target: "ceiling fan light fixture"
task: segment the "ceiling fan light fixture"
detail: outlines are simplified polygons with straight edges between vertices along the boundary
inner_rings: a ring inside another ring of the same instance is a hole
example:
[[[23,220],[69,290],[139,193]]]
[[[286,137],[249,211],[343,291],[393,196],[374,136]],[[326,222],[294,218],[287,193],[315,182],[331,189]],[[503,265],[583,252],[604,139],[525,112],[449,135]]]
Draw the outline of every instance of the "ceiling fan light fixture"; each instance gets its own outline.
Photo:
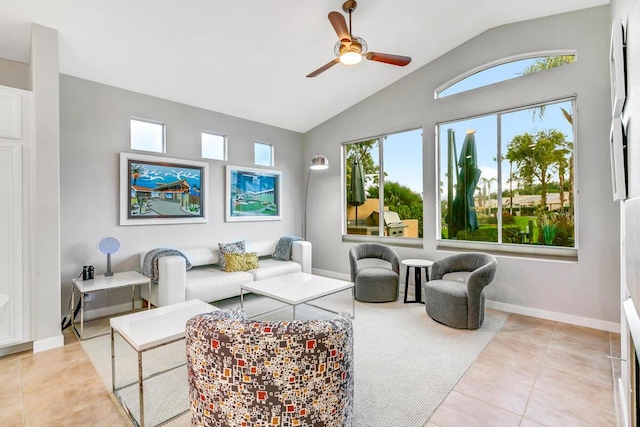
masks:
[[[356,65],[361,62],[363,56],[359,53],[354,51],[349,51],[342,53],[339,58],[339,61],[344,65],[351,66]]]

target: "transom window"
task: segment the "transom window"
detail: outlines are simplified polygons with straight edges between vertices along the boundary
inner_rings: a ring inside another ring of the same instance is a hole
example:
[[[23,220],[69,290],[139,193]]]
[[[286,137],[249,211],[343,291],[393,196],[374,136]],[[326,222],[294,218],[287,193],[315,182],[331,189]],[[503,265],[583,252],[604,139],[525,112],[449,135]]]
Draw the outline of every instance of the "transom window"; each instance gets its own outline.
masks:
[[[423,184],[422,161],[422,128],[403,132],[386,135],[344,145],[345,173],[344,181],[346,188],[345,210],[346,214],[345,235],[381,236],[403,238],[423,238]]]
[[[575,219],[574,151],[575,141],[574,132],[575,98],[570,98],[557,102],[535,105],[524,108],[455,121],[438,125],[440,200],[440,240],[470,241],[548,247],[576,247]]]
[[[202,132],[201,141],[201,148],[202,152],[201,155],[203,158],[227,161],[227,139],[225,136],[208,132]]]
[[[269,144],[260,142],[255,142],[254,147],[254,161],[255,165],[272,167],[274,166],[273,157],[273,146]]]
[[[446,83],[436,90],[435,97],[440,98],[519,77],[570,63],[576,61],[576,56],[574,52],[565,52],[562,54],[553,54],[545,55],[535,54],[524,57],[522,55],[505,59],[478,67],[459,76]]]
[[[165,129],[163,123],[144,119],[132,118],[131,121],[131,142],[131,149],[140,150],[161,153],[165,153]]]

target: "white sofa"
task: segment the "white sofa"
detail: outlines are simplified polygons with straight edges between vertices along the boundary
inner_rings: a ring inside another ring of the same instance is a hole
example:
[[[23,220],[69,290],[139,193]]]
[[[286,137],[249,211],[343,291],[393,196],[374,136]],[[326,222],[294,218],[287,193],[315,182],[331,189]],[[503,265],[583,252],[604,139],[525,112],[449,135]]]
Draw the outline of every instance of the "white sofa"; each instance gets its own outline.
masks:
[[[158,282],[152,282],[150,297],[147,286],[141,287],[141,297],[156,306],[163,306],[193,299],[197,299],[207,302],[212,302],[240,295],[240,285],[251,282],[288,274],[299,272],[311,273],[312,247],[310,242],[304,241],[297,241],[293,242],[290,261],[282,261],[271,258],[278,240],[246,241],[246,252],[257,252],[259,257],[259,268],[243,272],[223,272],[220,268],[220,252],[217,246],[203,246],[184,248],[170,248],[180,251],[188,258],[193,268],[187,271],[185,258],[178,256],[170,256],[158,258]],[[140,254],[141,271],[146,252]]]

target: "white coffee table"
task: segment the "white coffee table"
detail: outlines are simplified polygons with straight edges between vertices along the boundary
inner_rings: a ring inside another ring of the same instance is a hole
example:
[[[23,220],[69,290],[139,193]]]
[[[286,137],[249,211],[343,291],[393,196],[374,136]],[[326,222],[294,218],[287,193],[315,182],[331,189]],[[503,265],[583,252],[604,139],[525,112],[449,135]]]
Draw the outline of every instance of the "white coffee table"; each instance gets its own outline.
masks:
[[[77,330],[73,313],[71,314],[72,318],[72,328],[80,340],[85,339],[84,334],[84,316],[85,294],[90,294],[94,292],[109,290],[125,287],[132,287],[132,306],[131,311],[134,311],[135,293],[135,287],[145,285],[149,286],[149,296],[151,291],[151,279],[135,271],[121,272],[115,273],[111,276],[97,275],[93,280],[83,280],[79,279],[73,281],[71,309],[75,311],[75,291],[77,290],[80,294],[80,331]],[[151,303],[147,308],[151,309]]]
[[[199,314],[207,313],[218,310],[216,307],[198,300],[192,300],[157,308],[153,310],[139,312],[110,319],[111,335],[112,390],[131,419],[136,424],[144,427],[144,398],[142,353],[146,351],[184,339],[185,335],[186,322],[191,318]],[[118,395],[118,391],[129,386],[131,384],[115,389],[115,354],[114,335],[117,331],[127,343],[138,353],[138,374],[140,419],[138,424],[131,414],[125,403]],[[154,376],[185,365],[184,363],[152,375]]]
[[[241,307],[244,307],[244,291],[264,296],[291,305],[293,309],[293,318],[295,321],[296,315],[296,306],[302,304],[307,304],[330,312],[339,313],[323,307],[316,306],[308,303],[319,298],[347,290],[352,289],[352,313],[351,318],[355,317],[355,292],[354,283],[322,276],[314,275],[300,272],[249,283],[241,286]],[[272,311],[259,314],[263,315]]]

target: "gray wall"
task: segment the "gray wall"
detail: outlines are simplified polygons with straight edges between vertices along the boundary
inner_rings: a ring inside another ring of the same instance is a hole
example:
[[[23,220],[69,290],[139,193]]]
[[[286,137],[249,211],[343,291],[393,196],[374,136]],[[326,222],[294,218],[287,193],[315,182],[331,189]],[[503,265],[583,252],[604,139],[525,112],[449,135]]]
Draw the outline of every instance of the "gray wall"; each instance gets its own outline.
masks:
[[[348,251],[352,244],[342,242],[342,203],[341,142],[423,126],[424,131],[423,172],[425,234],[423,249],[397,248],[402,257],[440,258],[448,253],[436,250],[436,155],[434,130],[436,123],[570,95],[577,94],[577,200],[579,251],[579,262],[566,262],[499,256],[499,269],[493,285],[487,289],[487,298],[520,311],[613,329],[619,321],[618,282],[619,244],[619,206],[612,202],[608,145],[610,117],[608,54],[610,29],[609,10],[606,6],[498,27],[482,34],[305,134],[306,158],[319,151],[329,158],[332,168],[315,176],[309,191],[315,196],[309,203],[309,239],[314,245],[313,268],[348,273]],[[512,55],[554,49],[577,49],[578,61],[569,65],[438,100],[433,100],[433,91],[446,81],[477,66]]]
[[[96,83],[61,74],[60,79],[61,107],[61,155],[60,190],[61,204],[62,303],[66,313],[72,278],[80,273],[83,265],[95,265],[97,275],[105,272],[107,259],[96,251],[96,243],[103,236],[114,236],[121,241],[121,250],[112,257],[114,272],[139,268],[138,253],[158,247],[209,245],[241,239],[277,238],[285,234],[301,234],[301,201],[306,170],[304,163],[302,134]],[[130,152],[130,120],[132,116],[162,121],[166,127],[167,150],[164,156],[183,159],[200,160],[200,134],[203,129],[224,134],[228,137],[228,162],[209,160],[210,220],[205,224],[119,226],[119,152]],[[283,171],[282,221],[224,223],[225,164],[253,166],[253,145],[256,140],[275,145],[275,169]],[[89,303],[88,310],[100,309],[127,301],[128,291],[103,296]]]

